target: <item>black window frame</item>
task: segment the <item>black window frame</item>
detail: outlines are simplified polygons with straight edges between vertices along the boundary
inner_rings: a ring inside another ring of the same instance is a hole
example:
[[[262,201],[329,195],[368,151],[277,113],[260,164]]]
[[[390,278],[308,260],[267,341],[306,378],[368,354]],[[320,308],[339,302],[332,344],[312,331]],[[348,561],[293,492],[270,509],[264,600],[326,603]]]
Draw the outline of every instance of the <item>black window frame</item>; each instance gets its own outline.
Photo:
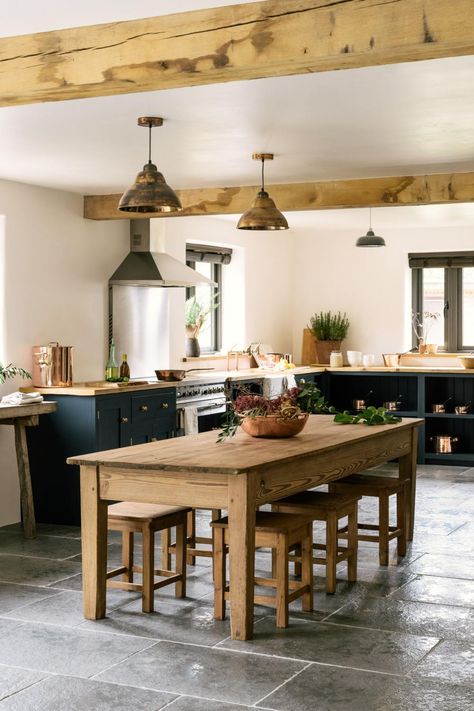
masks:
[[[409,254],[409,265],[412,270],[412,310],[416,313],[423,313],[424,309],[423,300],[423,269],[436,267],[444,269],[444,291],[445,301],[443,310],[444,326],[444,344],[441,350],[448,352],[465,352],[474,350],[474,345],[463,345],[463,268],[474,266],[474,252],[447,252],[443,253],[433,253]],[[413,347],[417,347],[418,343],[415,335],[413,334]]]
[[[186,244],[186,265],[195,270],[197,261],[211,263],[211,279],[217,284],[213,289],[213,296],[219,295],[218,304],[216,308],[210,312],[211,348],[201,348],[201,353],[210,354],[222,351],[222,320],[223,316],[222,301],[220,297],[222,293],[223,265],[231,263],[232,249],[225,247],[219,247],[204,245]],[[186,300],[193,297],[196,292],[195,287],[186,287]]]

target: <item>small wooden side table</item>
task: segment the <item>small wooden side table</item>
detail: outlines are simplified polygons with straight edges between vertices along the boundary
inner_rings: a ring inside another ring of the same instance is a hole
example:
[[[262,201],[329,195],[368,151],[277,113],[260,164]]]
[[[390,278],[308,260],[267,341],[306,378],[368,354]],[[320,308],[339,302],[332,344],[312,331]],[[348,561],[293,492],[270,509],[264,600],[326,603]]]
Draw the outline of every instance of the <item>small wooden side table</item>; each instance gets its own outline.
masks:
[[[20,488],[23,529],[25,538],[31,539],[36,537],[36,527],[31,479],[25,427],[30,426],[37,426],[39,422],[39,415],[51,413],[57,410],[57,403],[53,402],[40,402],[42,403],[13,406],[0,404],[0,425],[13,425],[15,434],[15,445]]]

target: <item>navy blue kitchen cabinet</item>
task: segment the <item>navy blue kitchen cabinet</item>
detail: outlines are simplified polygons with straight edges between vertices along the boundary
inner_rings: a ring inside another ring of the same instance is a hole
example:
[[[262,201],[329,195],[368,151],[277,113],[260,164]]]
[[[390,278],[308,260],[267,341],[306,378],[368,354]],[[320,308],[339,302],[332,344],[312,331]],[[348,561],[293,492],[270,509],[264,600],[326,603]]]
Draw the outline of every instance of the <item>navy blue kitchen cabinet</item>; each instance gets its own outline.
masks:
[[[174,437],[176,433],[176,388],[160,388],[153,390],[92,396],[58,395],[47,395],[44,399],[58,402],[58,410],[46,418],[40,418],[40,426],[28,429],[28,439],[36,518],[39,523],[80,525],[80,502],[79,467],[66,465],[66,460],[69,456],[116,448]]]

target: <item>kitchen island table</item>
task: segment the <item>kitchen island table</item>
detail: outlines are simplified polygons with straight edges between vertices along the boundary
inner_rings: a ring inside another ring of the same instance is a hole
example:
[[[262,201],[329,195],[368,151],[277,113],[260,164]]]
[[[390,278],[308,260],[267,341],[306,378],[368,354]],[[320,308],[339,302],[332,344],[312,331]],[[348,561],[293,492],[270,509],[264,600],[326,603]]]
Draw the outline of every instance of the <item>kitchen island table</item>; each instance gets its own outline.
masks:
[[[300,435],[287,439],[255,439],[240,431],[235,438],[217,444],[214,432],[72,457],[67,462],[81,466],[81,495],[84,614],[87,619],[104,618],[106,609],[107,501],[134,501],[228,510],[230,551],[230,610],[232,639],[249,640],[253,632],[255,510],[257,506],[353,474],[399,457],[399,476],[410,479],[408,514],[408,538],[412,539],[415,501],[417,430],[423,419],[403,419],[399,424],[367,427],[363,425],[343,426],[335,423],[330,415],[313,415]]]

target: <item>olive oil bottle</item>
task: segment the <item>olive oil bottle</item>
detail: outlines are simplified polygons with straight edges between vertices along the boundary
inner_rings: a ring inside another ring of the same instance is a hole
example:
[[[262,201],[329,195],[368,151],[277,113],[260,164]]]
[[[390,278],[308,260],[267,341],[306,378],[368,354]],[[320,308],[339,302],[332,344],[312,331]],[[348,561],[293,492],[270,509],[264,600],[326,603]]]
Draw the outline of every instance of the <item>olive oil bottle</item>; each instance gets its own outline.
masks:
[[[130,378],[130,369],[129,365],[127,361],[127,354],[123,354],[122,357],[122,362],[120,368],[120,379],[123,381],[128,381]]]
[[[105,377],[106,381],[117,381],[119,378],[119,368],[116,360],[115,349],[115,343],[113,337],[110,342],[109,355],[106,367],[105,373]]]

